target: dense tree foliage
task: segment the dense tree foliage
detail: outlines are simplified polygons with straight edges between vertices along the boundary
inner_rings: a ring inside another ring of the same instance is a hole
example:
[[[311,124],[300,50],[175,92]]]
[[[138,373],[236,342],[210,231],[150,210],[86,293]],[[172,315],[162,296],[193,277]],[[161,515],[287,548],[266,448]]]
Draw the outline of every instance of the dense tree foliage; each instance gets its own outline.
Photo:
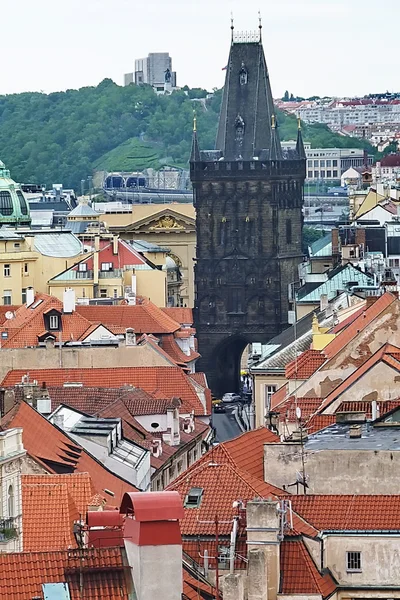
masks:
[[[79,189],[81,180],[91,174],[94,168],[107,168],[110,163],[110,153],[114,152],[111,161],[115,168],[124,168],[127,164],[125,159],[132,158],[129,168],[157,167],[166,164],[187,165],[190,150],[193,112],[196,108],[200,143],[203,148],[213,148],[221,98],[221,90],[216,91],[211,98],[206,98],[206,90],[179,90],[168,96],[157,95],[149,86],[119,86],[107,78],[97,86],[48,94],[28,93],[0,96],[0,150],[2,159],[12,171],[12,175],[17,181],[49,184],[62,182],[65,186]],[[362,142],[353,138],[343,138],[332,133],[324,126],[314,125],[304,127],[304,137],[315,146],[360,146]],[[297,126],[295,117],[279,115],[281,139],[295,139]]]

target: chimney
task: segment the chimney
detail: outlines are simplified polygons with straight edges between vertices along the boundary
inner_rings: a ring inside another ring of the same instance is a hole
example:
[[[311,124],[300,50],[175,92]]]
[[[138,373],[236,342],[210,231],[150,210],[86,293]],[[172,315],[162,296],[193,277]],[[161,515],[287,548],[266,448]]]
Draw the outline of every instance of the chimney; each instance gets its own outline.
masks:
[[[113,255],[118,255],[118,235],[113,235]]]
[[[172,446],[178,446],[181,440],[180,437],[180,425],[179,408],[175,406],[167,409],[167,428],[170,432],[170,436],[165,436],[170,438],[168,443]],[[175,398],[171,401],[174,402]],[[177,399],[179,403],[181,402]]]
[[[247,541],[249,554],[248,600],[276,600],[279,591],[280,575],[280,547],[282,522],[285,513],[281,510],[279,502],[270,500],[256,500],[247,503],[246,509],[247,523]]]
[[[132,571],[134,587],[138,600],[153,600],[160,597],[160,584],[162,588],[162,600],[182,600],[182,540],[179,521],[184,516],[184,512],[181,498],[177,491],[162,492],[133,492],[125,493],[121,504],[120,513],[126,515],[124,530],[124,542],[128,564]]]
[[[153,439],[151,443],[151,451],[153,457],[158,458],[162,455],[162,441],[159,439]]]
[[[351,425],[349,431],[349,435],[350,439],[358,439],[362,437],[362,432],[361,425],[357,424],[359,425],[353,424],[355,425]]]
[[[49,336],[44,340],[45,346],[45,348],[51,350],[49,349],[54,349],[55,345],[55,338],[51,336]]]
[[[245,595],[244,592],[244,578],[243,574],[229,574],[224,578],[223,583],[223,596],[224,600],[244,600]]]
[[[63,310],[64,314],[72,314],[75,310],[75,290],[71,288],[67,288],[64,290],[63,297]]]
[[[0,415],[1,419],[5,415],[12,409],[15,404],[15,394],[13,389],[0,388]]]
[[[329,304],[328,299],[328,295],[326,294],[321,294],[320,297],[320,311],[323,311],[327,309]]]
[[[350,411],[346,412],[336,412],[335,417],[336,415],[336,424],[361,423],[366,422],[366,413],[362,411]]]
[[[132,328],[126,328],[125,333],[125,345],[128,347],[136,346],[136,337],[135,330]]]
[[[94,285],[98,285],[99,281],[99,264],[100,242],[100,237],[99,235],[95,235],[94,240],[94,245],[93,266],[93,279]]]
[[[26,291],[26,306],[29,307],[34,303],[35,297],[35,293],[33,287],[28,287]]]
[[[136,305],[136,304],[137,284],[135,271],[132,273],[131,288],[131,294],[128,299],[128,304],[131,305]]]

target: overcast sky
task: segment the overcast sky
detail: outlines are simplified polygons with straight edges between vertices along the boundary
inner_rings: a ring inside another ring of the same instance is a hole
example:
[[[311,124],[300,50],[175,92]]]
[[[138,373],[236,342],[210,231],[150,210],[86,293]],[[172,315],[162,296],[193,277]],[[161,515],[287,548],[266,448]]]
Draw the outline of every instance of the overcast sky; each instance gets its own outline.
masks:
[[[262,13],[264,47],[269,68],[274,96],[282,96],[286,89],[297,95],[361,95],[372,92],[400,91],[399,68],[400,43],[397,29],[400,16],[400,0],[272,0],[262,2],[258,0],[0,0],[1,25],[0,48],[1,57],[0,94],[27,91],[43,91],[48,92],[97,84],[107,76],[122,86],[124,73],[134,71],[134,60],[156,51],[169,52],[173,60],[173,69],[177,71],[178,84],[210,89],[222,86],[230,39],[230,14],[233,10],[235,30],[256,30],[258,22],[258,9]]]

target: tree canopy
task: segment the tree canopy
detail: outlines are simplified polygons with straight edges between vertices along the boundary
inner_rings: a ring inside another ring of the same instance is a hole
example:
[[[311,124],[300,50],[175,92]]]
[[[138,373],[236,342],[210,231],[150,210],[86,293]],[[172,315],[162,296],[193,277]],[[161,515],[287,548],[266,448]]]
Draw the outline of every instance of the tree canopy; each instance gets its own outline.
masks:
[[[45,184],[62,183],[67,187],[79,188],[81,179],[86,179],[96,169],[142,169],[148,166],[159,167],[165,164],[187,166],[190,150],[193,114],[196,108],[198,134],[201,147],[205,149],[213,148],[222,94],[221,90],[215,90],[210,98],[205,90],[184,88],[169,95],[157,95],[150,86],[119,86],[107,78],[97,86],[46,94],[33,92],[0,96],[0,146],[1,158],[11,170],[13,178],[20,182]],[[363,141],[335,135],[324,125],[304,126],[304,138],[315,146],[362,147]],[[278,113],[281,139],[296,139],[297,122],[294,116]]]

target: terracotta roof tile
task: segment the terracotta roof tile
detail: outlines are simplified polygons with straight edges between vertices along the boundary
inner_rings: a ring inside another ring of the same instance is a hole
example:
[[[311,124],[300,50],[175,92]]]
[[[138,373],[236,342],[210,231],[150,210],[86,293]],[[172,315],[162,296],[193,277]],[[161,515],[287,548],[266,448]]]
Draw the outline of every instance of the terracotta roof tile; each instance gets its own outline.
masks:
[[[42,465],[48,471],[54,473],[60,472],[81,473],[89,473],[91,477],[95,491],[102,494],[105,489],[110,490],[115,496],[105,496],[116,503],[120,503],[125,492],[137,491],[135,487],[116,475],[107,470],[103,465],[92,457],[80,446],[54,425],[25,402],[20,402],[12,417],[7,423],[6,428],[19,427],[23,427],[23,444],[28,454]],[[1,429],[5,428],[2,418]]]
[[[203,598],[215,598],[215,589],[211,585],[200,580],[192,576],[183,568],[183,595],[189,600],[200,600]]]
[[[11,312],[15,313],[20,307],[20,305],[0,305],[0,325],[7,321],[5,315],[7,312]]]
[[[288,379],[307,379],[326,362],[326,357],[318,350],[313,350],[311,349],[304,352],[286,366],[285,373],[285,377]]]
[[[81,473],[64,474],[37,474],[33,475],[29,474],[22,476],[22,483],[28,485],[43,485],[58,484],[66,485],[69,493],[74,503],[79,514],[83,516],[86,514],[88,505],[95,493],[95,489],[89,473]]]
[[[353,313],[341,322],[334,326],[332,330],[331,329],[331,333],[338,334],[352,323],[361,315],[365,312],[366,308],[366,304],[365,301],[364,301],[359,309]]]
[[[207,378],[206,377],[205,373],[201,372],[190,373],[190,377],[204,388],[207,388],[208,386]]]
[[[33,369],[29,370],[30,379],[46,383],[49,387],[58,387],[68,382],[78,382],[89,387],[97,387],[117,388],[125,385],[130,385],[142,389],[156,397],[166,398],[179,397],[182,401],[184,410],[190,411],[194,410],[196,415],[203,415],[207,413],[193,387],[192,382],[180,367],[161,367],[134,367],[93,369],[89,368],[79,369]],[[8,387],[13,386],[21,382],[21,377],[29,372],[26,370],[21,369],[8,372],[1,385]]]
[[[284,401],[288,392],[288,384],[284,384],[272,395],[271,400],[271,409],[274,410],[278,405]]]
[[[79,305],[76,307],[76,311],[88,320],[94,322],[100,322],[107,326],[114,326],[128,328],[134,328],[136,333],[159,334],[164,334],[173,333],[180,329],[181,325],[149,300],[145,300],[142,304],[132,305],[114,305],[110,306],[94,305],[87,306]]]
[[[183,352],[174,338],[173,335],[162,335],[161,345],[162,349],[178,363],[187,363],[191,362],[199,357],[201,355],[193,350],[192,349],[189,355],[188,355]]]
[[[336,410],[336,413],[341,412],[350,412],[355,411],[364,412],[367,418],[372,418],[372,401],[347,401],[341,403]],[[382,416],[388,412],[400,406],[400,397],[395,400],[379,400],[377,403],[379,415]],[[323,416],[328,416],[326,415],[320,415]]]
[[[280,593],[284,595],[320,595],[324,598],[328,597],[336,591],[336,584],[330,574],[321,575],[312,559],[308,550],[303,541],[297,540],[291,540],[282,542],[280,549],[280,566],[281,576]]]
[[[59,311],[62,324],[62,332],[63,340],[79,340],[83,335],[91,326],[91,322],[86,319],[76,312],[69,314],[63,314],[63,303],[56,298],[45,294],[36,294],[34,303],[29,307],[23,305],[18,308],[15,313],[15,318],[7,321],[0,328],[1,332],[7,332],[8,338],[2,341],[2,348],[20,348],[38,345],[38,337],[46,334],[44,316],[48,312],[53,309]],[[51,330],[48,333],[59,339],[59,332]]]
[[[172,307],[167,308],[161,308],[161,310],[174,320],[180,324],[183,325],[183,324],[188,325],[192,325],[194,321],[193,314],[193,310],[190,308]]]
[[[386,362],[393,368],[400,371],[400,362],[397,357],[400,357],[400,349],[390,344],[386,344],[373,354],[352,373],[327,396],[319,407],[318,412],[322,412],[325,409],[346,390],[362,377],[369,369],[380,361]]]
[[[27,483],[23,475],[22,490],[23,544],[25,551],[43,551],[58,550],[76,547],[76,541],[73,534],[73,523],[79,519],[79,513],[68,491],[67,483],[51,483],[33,484]]]
[[[337,530],[356,531],[400,531],[400,495],[294,495],[290,497],[294,510],[315,527],[320,530],[329,531]]]
[[[296,399],[295,396],[290,396],[286,401],[276,407],[276,411],[280,413],[280,421],[291,423],[297,422],[296,407],[300,408],[301,412],[301,421],[303,422],[309,419],[321,405],[323,398],[315,398],[301,397]]]
[[[279,443],[280,438],[266,427],[260,427],[256,429],[246,432],[239,436],[231,440],[221,443],[218,448],[222,448],[234,465],[241,470],[246,472],[253,476],[263,480],[264,478],[263,464],[264,460],[264,443]]]
[[[35,597],[41,598],[43,594],[42,583],[68,583],[71,600],[81,600],[82,596],[80,590],[80,558],[82,551],[77,550],[71,551],[64,550],[48,552],[32,552],[0,554],[0,597],[9,600],[26,600]],[[125,575],[121,548],[83,549],[83,555],[85,563],[84,582],[85,597],[91,600],[128,600],[128,586]]]
[[[306,424],[306,428],[309,435],[317,432],[335,423],[336,421],[336,415],[313,414]]]

